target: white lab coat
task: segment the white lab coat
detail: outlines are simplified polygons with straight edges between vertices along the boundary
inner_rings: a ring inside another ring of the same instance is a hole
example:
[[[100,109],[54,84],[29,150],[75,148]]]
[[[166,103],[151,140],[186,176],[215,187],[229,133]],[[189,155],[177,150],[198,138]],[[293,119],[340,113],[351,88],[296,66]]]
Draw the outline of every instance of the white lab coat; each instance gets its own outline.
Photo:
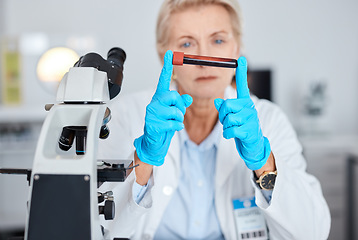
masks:
[[[225,239],[237,239],[233,209],[232,200],[237,198],[255,195],[257,204],[264,214],[269,230],[270,239],[290,239],[319,240],[328,238],[330,226],[330,213],[326,202],[322,194],[320,185],[316,178],[306,173],[306,162],[302,155],[302,148],[291,125],[286,117],[278,107],[269,101],[258,99],[252,95],[257,111],[263,134],[269,139],[274,156],[278,173],[270,204],[268,204],[261,191],[253,181],[253,173],[246,166],[236,150],[234,140],[221,139],[218,146],[215,180],[215,202],[217,214]],[[152,239],[161,220],[163,214],[177,186],[180,175],[180,154],[178,134],[175,133],[163,165],[155,168],[151,180],[153,187],[150,187],[139,206],[134,202],[132,196],[132,185],[135,180],[134,171],[130,174],[125,183],[106,183],[101,187],[101,191],[113,190],[116,204],[116,216],[114,220],[102,222],[112,237],[129,237],[133,239]],[[100,142],[99,159],[114,159],[133,158],[133,140],[143,134],[145,110],[153,95],[153,91],[145,91],[126,96],[119,96],[110,106],[112,113],[112,119],[109,125],[111,132],[109,139]],[[236,98],[236,91],[229,86],[225,94],[227,98]]]

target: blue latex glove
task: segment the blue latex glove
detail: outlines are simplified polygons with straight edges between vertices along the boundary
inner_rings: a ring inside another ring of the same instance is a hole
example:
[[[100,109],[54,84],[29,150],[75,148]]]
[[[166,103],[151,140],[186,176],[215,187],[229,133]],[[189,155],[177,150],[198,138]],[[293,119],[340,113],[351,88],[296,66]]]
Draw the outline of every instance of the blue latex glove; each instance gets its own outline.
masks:
[[[260,169],[266,162],[271,152],[270,144],[267,138],[263,136],[260,125],[256,109],[250,97],[247,82],[247,62],[244,57],[240,57],[238,61],[238,66],[236,70],[237,99],[229,99],[225,100],[218,98],[214,100],[215,106],[219,113],[219,119],[223,126],[223,134],[224,138],[228,139],[235,138],[236,147],[241,157],[249,169],[254,170]]]
[[[138,156],[141,161],[152,165],[159,166],[164,163],[164,159],[168,151],[171,140],[174,135],[175,131],[181,131],[184,127],[183,121],[186,108],[190,106],[193,100],[191,96],[186,94],[181,96],[177,91],[170,91],[169,89],[173,67],[172,63],[173,55],[172,51],[168,50],[164,57],[164,63],[157,87],[156,91],[150,103],[146,108],[145,124],[144,129],[144,133],[140,138],[135,139],[134,144]]]

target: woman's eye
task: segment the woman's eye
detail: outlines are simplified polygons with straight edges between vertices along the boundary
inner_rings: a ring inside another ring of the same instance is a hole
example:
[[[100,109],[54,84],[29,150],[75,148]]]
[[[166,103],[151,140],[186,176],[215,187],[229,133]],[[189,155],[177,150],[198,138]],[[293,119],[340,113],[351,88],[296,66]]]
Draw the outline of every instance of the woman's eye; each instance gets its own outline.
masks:
[[[222,44],[223,42],[223,40],[221,39],[216,39],[215,42],[215,44]]]
[[[186,43],[182,44],[182,47],[186,48],[191,46],[191,43],[189,42],[184,42]]]

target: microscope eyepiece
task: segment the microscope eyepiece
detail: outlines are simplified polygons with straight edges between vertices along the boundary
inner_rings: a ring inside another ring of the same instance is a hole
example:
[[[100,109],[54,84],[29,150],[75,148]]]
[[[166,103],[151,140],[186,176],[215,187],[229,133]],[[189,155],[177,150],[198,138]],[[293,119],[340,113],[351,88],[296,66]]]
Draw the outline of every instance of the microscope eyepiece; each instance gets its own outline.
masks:
[[[126,59],[126,54],[124,50],[118,47],[114,47],[108,51],[107,60],[103,59],[99,54],[95,53],[89,53],[83,56],[75,63],[74,67],[93,67],[99,70],[107,73],[109,93],[110,99],[112,99],[118,95],[121,89],[122,82],[123,78],[123,65]]]
[[[126,59],[126,54],[123,49],[117,47],[113,47],[115,48],[110,49],[107,55],[107,61],[110,65],[111,63],[111,68],[107,71],[108,81],[110,99],[112,99],[120,93],[123,77],[123,65]]]
[[[111,62],[119,67],[122,67],[123,69],[123,65],[126,59],[126,54],[123,49],[116,47],[114,47],[108,51],[107,58],[108,61]]]

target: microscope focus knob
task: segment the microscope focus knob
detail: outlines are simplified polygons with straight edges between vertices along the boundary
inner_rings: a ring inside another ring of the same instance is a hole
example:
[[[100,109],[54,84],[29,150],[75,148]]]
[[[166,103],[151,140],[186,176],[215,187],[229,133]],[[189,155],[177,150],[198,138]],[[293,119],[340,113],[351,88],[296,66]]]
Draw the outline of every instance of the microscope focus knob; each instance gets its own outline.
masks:
[[[104,206],[99,206],[99,214],[103,214],[106,221],[107,220],[113,220],[115,216],[115,205],[114,201],[110,200],[106,200]]]

